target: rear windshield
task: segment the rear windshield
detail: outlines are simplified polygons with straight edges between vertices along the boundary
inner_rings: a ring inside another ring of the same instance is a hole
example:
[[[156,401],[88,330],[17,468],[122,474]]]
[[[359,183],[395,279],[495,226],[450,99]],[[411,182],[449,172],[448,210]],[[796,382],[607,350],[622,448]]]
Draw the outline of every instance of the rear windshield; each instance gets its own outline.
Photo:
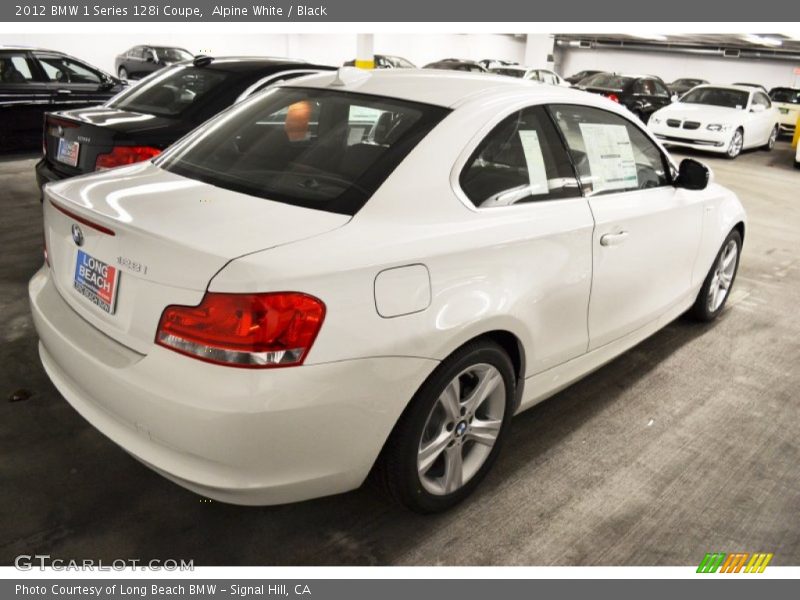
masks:
[[[127,89],[112,99],[107,106],[123,110],[145,113],[168,117],[178,117],[202,98],[224,91],[228,82],[237,76],[231,73],[188,65],[169,68]]]
[[[608,89],[623,90],[634,78],[617,75],[605,73],[599,73],[581,81],[581,85],[589,87],[595,87]]]
[[[679,100],[683,103],[712,105],[717,106],[742,109],[746,107],[748,103],[749,92],[724,88],[704,87],[694,89],[689,92]]]
[[[525,75],[526,71],[519,69],[492,68],[490,73],[514,77],[521,78]]]
[[[336,91],[285,87],[270,90],[221,115],[164,154],[156,163],[166,170],[220,187],[275,201],[344,214],[355,214],[412,149],[450,111],[444,108],[380,97]]]
[[[770,91],[770,96],[773,101],[783,103],[800,104],[800,89],[784,88],[777,88]]]

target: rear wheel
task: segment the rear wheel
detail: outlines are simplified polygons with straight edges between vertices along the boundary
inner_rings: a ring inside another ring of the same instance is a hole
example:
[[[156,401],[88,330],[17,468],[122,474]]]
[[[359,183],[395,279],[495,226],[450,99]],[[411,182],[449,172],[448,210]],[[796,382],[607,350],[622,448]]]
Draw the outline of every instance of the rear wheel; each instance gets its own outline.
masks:
[[[444,361],[420,388],[390,437],[379,462],[377,472],[389,493],[398,501],[416,512],[427,513],[442,511],[461,501],[474,490],[489,470],[496,457],[512,416],[515,381],[513,365],[507,354],[500,346],[489,340],[480,340],[463,347]]]
[[[773,129],[767,142],[762,148],[767,151],[771,151],[774,147],[779,134],[779,129],[777,124]]]
[[[741,235],[738,230],[733,230],[727,237],[716,257],[714,262],[702,286],[694,305],[690,310],[691,315],[701,321],[712,321],[720,314],[729,296],[737,273],[742,243]]]
[[[118,75],[120,79],[124,79],[122,80],[128,79],[128,74],[127,70],[123,67],[120,67],[118,71]]]
[[[739,127],[734,133],[729,144],[728,148],[726,152],[726,156],[730,159],[735,159],[741,153],[743,146],[743,130]]]

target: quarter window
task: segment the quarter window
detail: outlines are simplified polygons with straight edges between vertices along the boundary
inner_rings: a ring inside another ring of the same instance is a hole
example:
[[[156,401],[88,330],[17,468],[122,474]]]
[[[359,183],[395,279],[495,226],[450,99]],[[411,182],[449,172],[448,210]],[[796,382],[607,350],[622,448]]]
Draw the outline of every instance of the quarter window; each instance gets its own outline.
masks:
[[[597,108],[575,105],[552,105],[550,110],[567,143],[585,194],[592,195],[646,189],[670,185],[668,164],[660,149],[633,123],[616,114]]]
[[[462,189],[475,206],[481,208],[513,205],[526,202],[574,197],[580,196],[580,191],[568,156],[555,128],[542,107],[532,107],[517,112],[504,119],[489,133],[472,154],[460,176],[459,182]]]

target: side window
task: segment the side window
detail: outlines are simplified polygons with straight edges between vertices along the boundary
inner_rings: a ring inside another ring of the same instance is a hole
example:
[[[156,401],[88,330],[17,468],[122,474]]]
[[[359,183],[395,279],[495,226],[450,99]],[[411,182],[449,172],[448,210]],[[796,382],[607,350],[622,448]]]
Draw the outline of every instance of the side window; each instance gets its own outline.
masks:
[[[638,126],[618,115],[601,109],[576,105],[552,105],[550,110],[568,145],[572,159],[577,169],[581,184],[587,194],[592,195],[646,189],[669,185],[668,163],[659,149]]]
[[[480,208],[512,205],[527,202],[575,197],[580,196],[580,191],[568,156],[561,140],[550,119],[542,107],[532,107],[512,114],[497,125],[479,145],[470,157],[460,175],[459,182],[462,189],[475,206]]]
[[[535,70],[534,70],[529,73],[529,74],[527,78],[530,80],[537,81],[542,81],[542,79],[539,71]]]
[[[542,81],[547,84],[555,85],[557,83],[552,73],[545,71],[540,71],[542,77]]]
[[[31,83],[34,79],[34,70],[30,58],[23,54],[2,54],[0,57],[0,83],[7,84],[20,84]]]
[[[771,108],[771,102],[767,95],[759,91],[754,93],[753,104],[757,104],[762,105],[767,108]]]
[[[655,81],[651,79],[641,79],[636,81],[633,88],[633,93],[636,94],[651,96],[656,95]]]
[[[39,60],[48,78],[52,81],[63,83],[79,83],[98,84],[102,82],[99,74],[76,61],[66,57],[54,57],[40,56]]]

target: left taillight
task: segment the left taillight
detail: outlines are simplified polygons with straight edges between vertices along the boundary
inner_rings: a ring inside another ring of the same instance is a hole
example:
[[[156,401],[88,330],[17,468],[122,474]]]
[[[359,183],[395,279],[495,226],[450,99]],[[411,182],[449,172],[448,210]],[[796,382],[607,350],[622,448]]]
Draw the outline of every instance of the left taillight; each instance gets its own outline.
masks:
[[[136,163],[151,159],[161,153],[161,150],[153,147],[145,146],[114,146],[111,152],[100,154],[96,157],[95,170],[102,170]]]
[[[303,363],[322,325],[325,314],[325,304],[313,296],[297,292],[234,294],[208,292],[198,306],[168,306],[162,313],[155,340],[157,344],[192,357],[218,364],[238,367],[263,368],[295,366]]]

